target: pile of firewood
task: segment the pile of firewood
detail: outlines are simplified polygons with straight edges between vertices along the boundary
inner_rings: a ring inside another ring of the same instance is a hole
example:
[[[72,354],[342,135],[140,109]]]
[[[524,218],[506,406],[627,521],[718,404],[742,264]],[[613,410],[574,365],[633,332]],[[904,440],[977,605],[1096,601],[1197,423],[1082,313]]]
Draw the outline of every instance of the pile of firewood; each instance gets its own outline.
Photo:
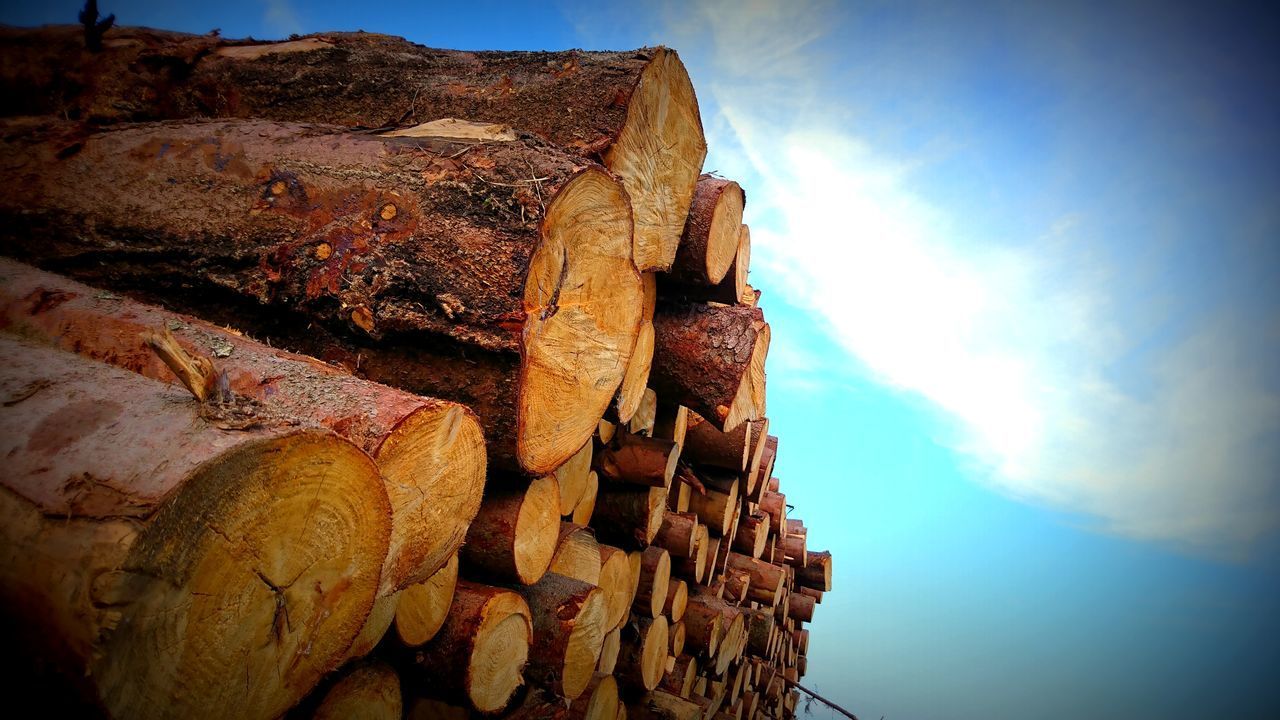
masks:
[[[249,717],[792,718],[815,606],[831,585],[831,555],[811,550],[772,473],[779,447],[765,416],[764,366],[771,333],[747,279],[750,245],[739,184],[701,172],[706,148],[695,94],[679,57],[664,47],[625,52],[468,52],[427,49],[395,37],[343,32],[268,44],[123,27],[86,42],[83,28],[0,29],[0,371],[0,615],[15,655],[30,660],[16,692],[113,717]]]

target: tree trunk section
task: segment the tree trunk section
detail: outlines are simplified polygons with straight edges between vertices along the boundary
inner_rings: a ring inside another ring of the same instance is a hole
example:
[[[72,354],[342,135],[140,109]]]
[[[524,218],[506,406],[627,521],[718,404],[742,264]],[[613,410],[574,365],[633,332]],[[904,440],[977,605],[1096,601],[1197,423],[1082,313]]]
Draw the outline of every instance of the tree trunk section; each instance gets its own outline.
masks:
[[[400,680],[395,670],[383,661],[357,666],[347,672],[328,692],[312,716],[312,720],[401,720],[403,713]]]
[[[680,446],[673,441],[647,437],[620,430],[615,435],[611,443],[603,446],[594,456],[593,461],[596,472],[607,480],[614,482],[665,488],[669,488],[681,451]]]
[[[632,611],[643,617],[655,618],[661,615],[665,604],[671,575],[671,559],[667,550],[651,545],[641,553],[640,571],[636,594],[632,603]]]
[[[832,557],[830,552],[824,551],[808,551],[805,567],[796,570],[796,580],[797,584],[825,592],[829,592],[831,588],[832,569]]]
[[[559,535],[559,493],[554,477],[548,476],[525,483],[490,480],[481,506],[468,531],[460,556],[464,574],[498,582],[513,582],[527,585],[537,582],[547,570],[554,555]]]
[[[654,618],[636,617],[622,627],[620,654],[615,672],[620,684],[628,688],[645,691],[654,689],[661,680],[665,670],[668,642],[668,620],[660,615]]]
[[[700,467],[712,467],[725,469],[740,473],[746,471],[750,458],[751,427],[756,423],[746,422],[729,432],[722,432],[711,422],[696,414],[692,414],[689,420],[681,456],[687,462]]]
[[[534,585],[517,588],[529,604],[534,617],[534,639],[527,673],[530,678],[554,694],[569,700],[577,698],[589,684],[596,667],[605,635],[608,631],[604,592],[592,585],[548,572]]]
[[[631,580],[630,562],[626,552],[618,548],[606,545],[598,545],[598,551],[601,568],[598,585],[605,594],[607,613],[607,627],[613,628],[619,626],[628,616],[635,591],[635,585]]]
[[[745,195],[737,182],[705,174],[699,177],[675,259],[669,274],[670,279],[683,284],[704,287],[714,287],[721,283],[736,258],[739,245]]]
[[[591,530],[585,526],[567,522],[561,522],[558,543],[548,571],[579,580],[594,585],[599,585],[601,572],[601,559],[600,546]]]
[[[600,538],[627,548],[646,548],[653,540],[661,526],[665,512],[666,490],[659,487],[634,487],[627,485],[607,483],[600,488],[595,512],[592,519],[592,526]]]
[[[688,513],[666,512],[662,524],[654,540],[655,544],[668,550],[674,558],[687,558],[693,556],[696,549],[697,533],[699,525],[697,514]]]
[[[611,674],[595,673],[585,692],[570,704],[568,716],[574,720],[616,720],[619,707],[619,694],[617,681]]]
[[[442,568],[426,580],[408,587],[401,591],[394,618],[394,623],[398,639],[408,647],[418,647],[432,639],[443,625],[452,603],[458,577],[459,561],[456,553]]]

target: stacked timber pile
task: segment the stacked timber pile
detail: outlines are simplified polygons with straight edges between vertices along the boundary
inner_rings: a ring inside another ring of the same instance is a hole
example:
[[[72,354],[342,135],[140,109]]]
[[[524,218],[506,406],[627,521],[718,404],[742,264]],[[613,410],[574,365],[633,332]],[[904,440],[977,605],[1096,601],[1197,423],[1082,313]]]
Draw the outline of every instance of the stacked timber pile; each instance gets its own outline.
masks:
[[[810,550],[773,473],[779,447],[765,416],[765,362],[771,335],[747,278],[751,246],[739,184],[700,172],[705,148],[696,98],[674,51],[520,53],[431,50],[394,37],[344,32],[269,44],[137,29],[110,29],[90,51],[81,28],[0,29],[0,328],[0,513],[0,603],[5,628],[32,663],[13,690],[111,717],[237,717],[792,718],[815,606],[831,585],[831,555]]]

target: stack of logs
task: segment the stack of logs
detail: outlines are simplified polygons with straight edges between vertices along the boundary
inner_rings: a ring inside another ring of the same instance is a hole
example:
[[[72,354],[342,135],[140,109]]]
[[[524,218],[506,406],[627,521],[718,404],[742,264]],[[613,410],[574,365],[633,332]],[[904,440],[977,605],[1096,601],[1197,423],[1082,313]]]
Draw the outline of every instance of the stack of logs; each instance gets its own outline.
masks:
[[[82,28],[0,29],[0,251],[0,380],[0,602],[5,630],[31,662],[12,693],[112,717],[234,717],[789,718],[795,713],[814,608],[831,585],[831,555],[810,550],[773,473],[779,447],[765,416],[764,363],[771,335],[747,278],[750,244],[739,184],[700,172],[706,145],[688,73],[673,51],[519,53],[430,50],[395,37],[341,32],[271,44],[119,27],[87,45]]]

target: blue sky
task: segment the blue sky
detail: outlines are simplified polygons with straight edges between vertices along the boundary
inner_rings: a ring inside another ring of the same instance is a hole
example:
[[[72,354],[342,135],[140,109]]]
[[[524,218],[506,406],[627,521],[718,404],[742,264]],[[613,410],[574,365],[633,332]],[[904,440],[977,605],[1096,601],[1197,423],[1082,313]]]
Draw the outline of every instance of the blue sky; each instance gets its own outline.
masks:
[[[123,23],[260,38],[339,28],[396,33],[427,45],[482,49],[626,48],[662,42],[679,50],[696,84],[710,147],[706,167],[743,182],[754,243],[752,275],[774,330],[769,369],[769,415],[782,443],[776,473],[815,545],[836,553],[836,589],[820,607],[812,632],[809,683],[866,718],[1280,717],[1280,563],[1280,370],[1280,146],[1277,20],[1243,5],[1155,3],[912,3],[624,2],[312,4],[277,0],[193,5],[104,1]],[[17,24],[73,20],[77,2],[4,9],[0,19]]]

